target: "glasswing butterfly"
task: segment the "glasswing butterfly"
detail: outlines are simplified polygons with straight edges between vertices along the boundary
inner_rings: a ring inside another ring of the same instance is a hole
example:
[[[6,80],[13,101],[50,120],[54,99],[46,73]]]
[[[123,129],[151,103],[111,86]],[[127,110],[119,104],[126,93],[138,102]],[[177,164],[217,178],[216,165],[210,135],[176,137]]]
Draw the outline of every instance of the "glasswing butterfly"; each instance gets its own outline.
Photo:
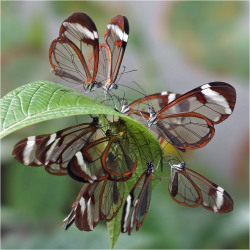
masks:
[[[128,40],[129,30],[129,24],[127,18],[124,16],[119,15],[113,18],[107,26],[107,28],[104,34],[104,44],[99,44],[98,32],[95,24],[89,16],[84,13],[74,13],[71,16],[64,20],[60,28],[59,37],[52,41],[49,51],[49,58],[52,68],[52,72],[68,82],[82,84],[85,90],[92,90],[96,87],[103,87],[106,92],[111,89],[118,87],[115,83],[117,78]]]
[[[92,123],[83,123],[58,131],[55,133],[35,136],[31,136],[20,141],[14,146],[12,153],[17,160],[25,165],[36,166],[45,166],[46,171],[52,174],[59,175],[64,175],[68,174],[75,180],[83,182],[90,182],[99,181],[108,178],[111,180],[125,180],[129,178],[137,165],[137,158],[131,148],[131,144],[136,144],[133,138],[128,139],[128,135],[126,125],[124,121],[120,119],[117,121],[109,122],[104,126],[99,125],[99,117],[94,117]]]
[[[117,214],[122,205],[123,201],[124,193],[124,181],[113,181],[106,179],[99,182],[88,183],[84,185],[79,194],[75,202],[73,203],[72,208],[68,216],[64,220],[62,226],[66,225],[66,230],[75,222],[76,227],[80,230],[88,231],[92,231],[97,225],[101,220],[109,221],[113,219]]]
[[[154,174],[157,176],[155,172],[162,163],[163,152],[160,147],[153,152],[150,151],[147,155],[143,154],[147,168],[139,177],[129,193],[123,206],[123,209],[121,223],[121,233],[127,233],[130,235],[135,224],[137,232],[143,224],[146,215],[149,209],[151,199],[152,189],[152,178]],[[150,142],[146,142],[144,146],[148,147]],[[145,152],[143,147],[141,147],[142,154]],[[149,161],[147,158],[149,156],[153,159]],[[158,160],[157,166],[155,166],[154,162],[157,162]],[[162,167],[161,170],[162,172]]]
[[[121,112],[128,115],[134,115],[142,121],[146,121],[147,126],[150,128],[155,126],[156,133],[168,141],[179,150],[184,151],[187,149],[195,149],[205,146],[212,138],[215,132],[214,125],[220,123],[230,116],[233,112],[236,100],[236,93],[234,88],[229,84],[222,82],[211,82],[196,88],[182,95],[169,92],[164,92],[150,95],[139,99],[129,104],[125,101],[124,101]]]
[[[169,185],[169,193],[173,200],[179,204],[191,207],[196,207],[200,205],[204,208],[213,212],[219,213],[223,213],[232,212],[234,204],[233,200],[229,194],[222,188],[216,184],[200,174],[186,167],[185,162],[171,160],[169,163],[171,167],[171,175]]]

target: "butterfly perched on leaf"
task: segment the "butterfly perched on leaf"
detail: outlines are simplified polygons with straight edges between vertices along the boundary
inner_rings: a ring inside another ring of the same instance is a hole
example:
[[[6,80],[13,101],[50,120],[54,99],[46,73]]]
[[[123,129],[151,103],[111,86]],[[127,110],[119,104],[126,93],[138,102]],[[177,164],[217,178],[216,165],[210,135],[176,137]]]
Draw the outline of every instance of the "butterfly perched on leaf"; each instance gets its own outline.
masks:
[[[146,161],[142,161],[143,169],[142,173],[140,175],[136,175],[138,177],[135,183],[131,189],[127,197],[123,206],[123,209],[121,221],[121,233],[127,233],[130,235],[135,224],[137,232],[143,224],[150,205],[152,191],[153,185],[153,177],[155,174],[154,183],[155,185],[156,180],[161,181],[157,174],[163,173],[163,167],[162,163],[163,152],[161,148],[157,149],[157,148],[153,151],[149,151],[147,155],[144,154],[143,157]],[[150,142],[146,141],[145,147],[149,146]],[[142,146],[141,148],[142,154],[145,152]],[[149,160],[146,158],[150,157],[153,159]],[[159,170],[156,175],[156,170]]]
[[[130,145],[136,143],[132,137],[128,138],[127,128],[125,122],[120,119],[118,121],[110,122],[103,126],[100,125],[98,117],[94,117],[92,123],[83,123],[49,134],[28,137],[18,142],[14,147],[12,153],[17,160],[25,165],[36,166],[45,166],[46,171],[52,174],[59,175],[65,175],[69,174],[73,179],[83,182],[90,182],[99,181],[107,178],[111,180],[125,180],[129,178],[137,166],[137,158]]]
[[[50,45],[49,54],[49,58],[52,68],[52,72],[67,81],[73,83],[81,84],[85,90],[92,90],[96,87],[103,87],[106,92],[113,88],[117,88],[116,81],[122,61],[128,40],[129,32],[129,24],[127,18],[124,16],[119,15],[113,18],[107,26],[107,28],[104,34],[104,43],[99,45],[99,39],[97,29],[95,24],[89,16],[84,13],[74,13],[71,16],[64,20],[60,28],[59,34],[58,38],[54,39]]]
[[[219,124],[230,116],[233,112],[236,100],[236,93],[234,88],[229,84],[222,82],[211,82],[196,88],[182,95],[171,92],[164,92],[150,95],[139,99],[129,104],[124,99],[121,112],[127,115],[133,116],[142,122],[146,122],[147,126],[152,129],[161,137],[168,141],[179,150],[184,151],[187,149],[196,149],[205,146],[213,137],[215,132],[214,125]]]

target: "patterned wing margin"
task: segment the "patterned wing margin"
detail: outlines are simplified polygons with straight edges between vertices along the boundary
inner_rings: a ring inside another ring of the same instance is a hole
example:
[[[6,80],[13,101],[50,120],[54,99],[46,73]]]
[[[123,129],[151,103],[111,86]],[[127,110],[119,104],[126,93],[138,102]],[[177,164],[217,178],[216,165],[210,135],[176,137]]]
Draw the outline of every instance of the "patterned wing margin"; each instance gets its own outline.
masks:
[[[44,139],[45,138],[49,136],[48,134],[43,134],[45,135],[32,136],[26,137],[28,138],[23,139],[16,143],[13,149],[12,154],[19,162],[25,165],[34,166],[43,166],[43,163],[37,159],[35,153],[39,145]]]
[[[133,228],[134,224],[136,224],[136,230],[138,231],[142,225],[149,208],[151,198],[152,188],[152,183],[153,167],[149,162],[148,168],[140,177],[132,189],[127,197],[127,198],[123,207],[123,211],[121,225],[121,231],[122,233],[126,233],[126,232],[130,235]]]
[[[102,180],[108,178],[111,180],[123,181],[131,177],[132,172],[134,171],[137,165],[137,160],[136,155],[132,154],[131,150],[127,152],[124,148],[123,141],[119,136],[112,135],[98,139],[81,148],[74,156],[70,161],[68,165],[68,172],[70,176],[76,180],[84,182],[88,180],[90,182]],[[131,155],[127,153],[131,151]]]
[[[98,70],[99,48],[99,42],[97,30],[95,25],[91,18],[87,15],[83,13],[74,13],[63,22],[60,29],[58,38],[52,41],[49,51],[49,57],[50,63],[53,69],[52,72],[57,75],[69,82],[84,84],[85,88],[89,85],[93,85]],[[90,66],[88,60],[91,55],[93,58],[92,63]]]
[[[231,197],[224,189],[219,186],[198,173],[192,170],[185,167],[185,163],[183,162],[178,165],[171,165],[172,169],[171,179],[169,185],[169,191],[171,196],[173,200],[180,204],[192,207],[196,207],[200,205],[204,208],[213,212],[220,213],[225,213],[229,212],[233,210],[233,201]]]
[[[35,136],[31,136],[21,140],[14,146],[12,154],[17,160],[25,165],[34,166],[45,166],[45,170],[51,174],[58,175],[64,175],[68,174],[66,168],[69,161],[80,148],[87,144],[89,144],[96,131],[99,126],[98,122],[98,118],[94,118],[92,123],[84,123],[80,124],[64,129],[52,134],[48,134]]]
[[[149,117],[148,109],[149,111],[149,107],[153,107],[155,111],[156,110],[159,110],[166,106],[171,102],[177,98],[181,96],[181,94],[177,94],[172,92],[166,91],[164,91],[160,93],[157,93],[143,97],[129,104],[128,104],[125,99],[122,107],[121,112],[127,115],[137,114],[135,115],[141,116],[140,112],[147,113]],[[176,110],[176,112],[175,113],[183,111],[180,108],[180,110]]]
[[[48,136],[42,141],[36,151],[36,157],[45,165],[50,165],[56,163],[63,165],[66,169],[66,165],[69,161],[79,149],[88,144],[91,140],[96,131],[98,126],[94,123],[82,123],[59,131]]]
[[[202,194],[202,204],[201,202],[202,207],[216,213],[224,213],[231,212],[233,209],[234,203],[230,195],[221,187],[211,181],[200,174],[190,169],[186,168],[186,171],[190,177],[193,181],[199,188]]]
[[[220,123],[229,117],[233,112],[236,100],[236,93],[234,88],[230,85],[224,82],[210,82],[192,90],[181,96],[170,103],[159,111],[159,117],[175,113],[177,109],[184,113],[189,112],[193,112],[198,113],[202,115],[211,120],[214,125]]]
[[[123,202],[124,190],[124,182],[118,182],[109,181],[107,179],[99,182],[89,183],[84,185],[72,207],[72,208],[69,214],[64,220],[62,226],[66,225],[66,231],[74,222],[77,228],[82,231],[92,231],[97,225],[101,220],[109,221],[113,219],[119,211],[120,208]]]
[[[113,85],[117,78],[121,64],[124,54],[128,40],[129,32],[129,26],[128,19],[124,16],[119,15],[115,17],[114,17],[107,26],[107,28],[104,34],[104,39],[109,48],[111,54],[110,69],[110,74],[108,78],[110,78],[110,84],[108,81],[106,84],[109,89],[109,85]]]

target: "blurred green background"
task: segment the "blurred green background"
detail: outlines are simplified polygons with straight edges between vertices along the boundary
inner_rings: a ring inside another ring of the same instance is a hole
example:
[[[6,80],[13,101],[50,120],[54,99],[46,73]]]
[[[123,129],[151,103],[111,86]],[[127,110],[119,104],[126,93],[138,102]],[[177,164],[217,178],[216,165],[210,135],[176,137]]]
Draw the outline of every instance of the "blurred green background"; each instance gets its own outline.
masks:
[[[138,70],[122,77],[120,83],[133,87],[133,81],[139,83],[148,94],[165,90],[183,93],[208,82],[218,80],[225,81],[233,85],[237,92],[237,102],[234,112],[230,118],[216,127],[216,134],[212,141],[204,148],[190,152],[184,155],[189,167],[204,175],[227,190],[236,202],[234,212],[227,214],[215,214],[200,208],[190,208],[178,205],[168,196],[167,181],[162,181],[153,192],[150,209],[143,226],[139,232],[133,232],[132,236],[121,235],[115,247],[128,249],[135,248],[191,248],[230,249],[249,248],[249,110],[249,3],[240,1],[160,2],[71,2],[48,1],[40,2],[16,2],[1,2],[1,63],[2,67],[1,84],[2,96],[21,85],[38,80],[46,80],[62,83],[60,79],[52,75],[49,70],[48,51],[51,41],[58,36],[59,28],[63,20],[75,12],[86,12],[96,23],[101,41],[108,22],[118,14],[127,15],[130,26],[130,36],[123,63],[127,70]],[[71,119],[60,119],[39,124],[18,131],[2,139],[1,200],[1,229],[2,248],[66,248],[109,248],[108,234],[104,223],[100,223],[93,232],[80,232],[73,226],[67,232],[60,228],[62,220],[67,214],[82,185],[66,177],[58,177],[47,174],[43,168],[34,168],[21,165],[12,158],[11,151],[17,141],[27,136],[53,132],[76,123],[75,116]]]

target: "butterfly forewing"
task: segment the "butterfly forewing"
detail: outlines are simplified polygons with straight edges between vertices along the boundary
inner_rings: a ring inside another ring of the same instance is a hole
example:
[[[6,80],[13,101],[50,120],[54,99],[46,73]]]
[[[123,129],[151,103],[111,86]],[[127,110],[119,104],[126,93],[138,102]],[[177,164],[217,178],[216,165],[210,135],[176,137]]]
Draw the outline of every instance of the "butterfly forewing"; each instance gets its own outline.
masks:
[[[127,198],[123,207],[123,211],[121,225],[121,232],[131,234],[134,225],[135,223],[137,232],[142,225],[144,221],[147,212],[149,208],[151,196],[152,188],[152,176],[153,172],[151,171],[145,171],[138,180],[132,189],[127,197]]]
[[[121,64],[126,47],[128,40],[129,30],[129,26],[128,19],[124,16],[118,15],[110,21],[110,22],[107,26],[107,28],[104,35],[104,39],[110,50],[111,54],[111,60],[110,64],[111,64],[110,70],[111,70],[110,76],[111,80],[114,84],[118,75]]]
[[[59,39],[55,39],[52,43],[50,49],[50,61],[52,68],[51,72],[67,81],[73,83],[84,84],[91,80],[91,75],[88,69],[84,68],[84,58],[80,49],[76,47],[73,43]]]
[[[190,91],[176,99],[159,111],[159,115],[162,116],[175,113],[176,109],[183,113],[192,112],[198,113],[204,116],[213,122],[213,124],[217,124],[221,122],[227,118],[233,112],[236,100],[236,93],[234,88],[230,85],[226,83],[222,82],[211,82],[203,85]]]
[[[108,178],[108,173],[102,165],[101,160],[103,153],[109,142],[109,137],[104,137],[97,140],[91,142],[84,146],[82,146],[80,150],[76,153],[75,154],[69,162],[67,167],[69,175],[76,180],[84,182],[88,181],[90,182],[97,181]]]
[[[124,193],[124,182],[117,182],[106,180],[108,179],[99,182],[89,183],[84,185],[72,207],[72,209],[68,216],[63,220],[63,227],[66,223],[66,230],[75,222],[76,227],[80,230],[88,231],[92,231],[97,225],[101,220],[109,221],[113,219],[119,211],[120,207],[122,206]]]
[[[229,212],[233,210],[233,206],[234,204],[232,199],[230,195],[222,188],[198,173],[190,169],[186,168],[186,171],[190,177],[193,181],[199,188],[202,194],[202,202],[201,204],[204,208],[214,212],[223,213]]]
[[[102,192],[103,184],[103,182],[95,182],[91,184],[89,184],[80,197],[75,211],[75,223],[76,227],[80,230],[88,231],[92,231],[102,218],[101,219],[100,208],[100,196]]]
[[[90,143],[90,141],[97,129],[97,125],[93,123],[83,123],[59,131],[48,136],[41,142],[36,152],[37,158],[45,165],[51,165],[54,163],[58,163],[62,165],[66,168],[66,165],[69,161],[79,149]]]
[[[43,134],[45,135],[32,136],[26,137],[28,138],[23,139],[16,143],[13,149],[12,154],[19,162],[25,165],[34,166],[43,166],[43,164],[36,156],[36,151],[39,146],[44,139],[45,138],[50,135],[46,134]]]
[[[99,46],[98,34],[96,27],[94,23],[90,17],[83,13],[74,13],[62,23],[59,34],[59,37],[52,42],[49,52],[49,57],[51,65],[53,68],[53,72],[66,80],[70,82],[84,83],[86,87],[88,84],[92,84],[96,76],[98,68]],[[88,61],[91,55],[93,59],[91,63]]]
[[[172,173],[171,171],[171,177],[169,185],[169,191],[172,198],[179,204],[194,207],[201,205],[204,208],[214,212],[223,213],[229,212],[233,210],[233,201],[231,197],[225,190],[203,176],[196,172],[192,170],[185,167],[185,163],[181,163],[176,165],[171,164]]]
[[[137,159],[135,155],[132,151],[126,138],[115,137],[111,137],[108,145],[103,153],[102,162],[102,164],[106,171],[110,173],[115,178],[120,178],[130,176],[135,169],[137,165]]]
[[[117,214],[123,203],[124,193],[124,185],[125,185],[124,181],[118,181],[120,182],[112,181],[106,181],[105,186],[103,190],[103,192],[101,196],[101,210],[102,218],[106,220],[104,221],[109,221],[113,219]]]

